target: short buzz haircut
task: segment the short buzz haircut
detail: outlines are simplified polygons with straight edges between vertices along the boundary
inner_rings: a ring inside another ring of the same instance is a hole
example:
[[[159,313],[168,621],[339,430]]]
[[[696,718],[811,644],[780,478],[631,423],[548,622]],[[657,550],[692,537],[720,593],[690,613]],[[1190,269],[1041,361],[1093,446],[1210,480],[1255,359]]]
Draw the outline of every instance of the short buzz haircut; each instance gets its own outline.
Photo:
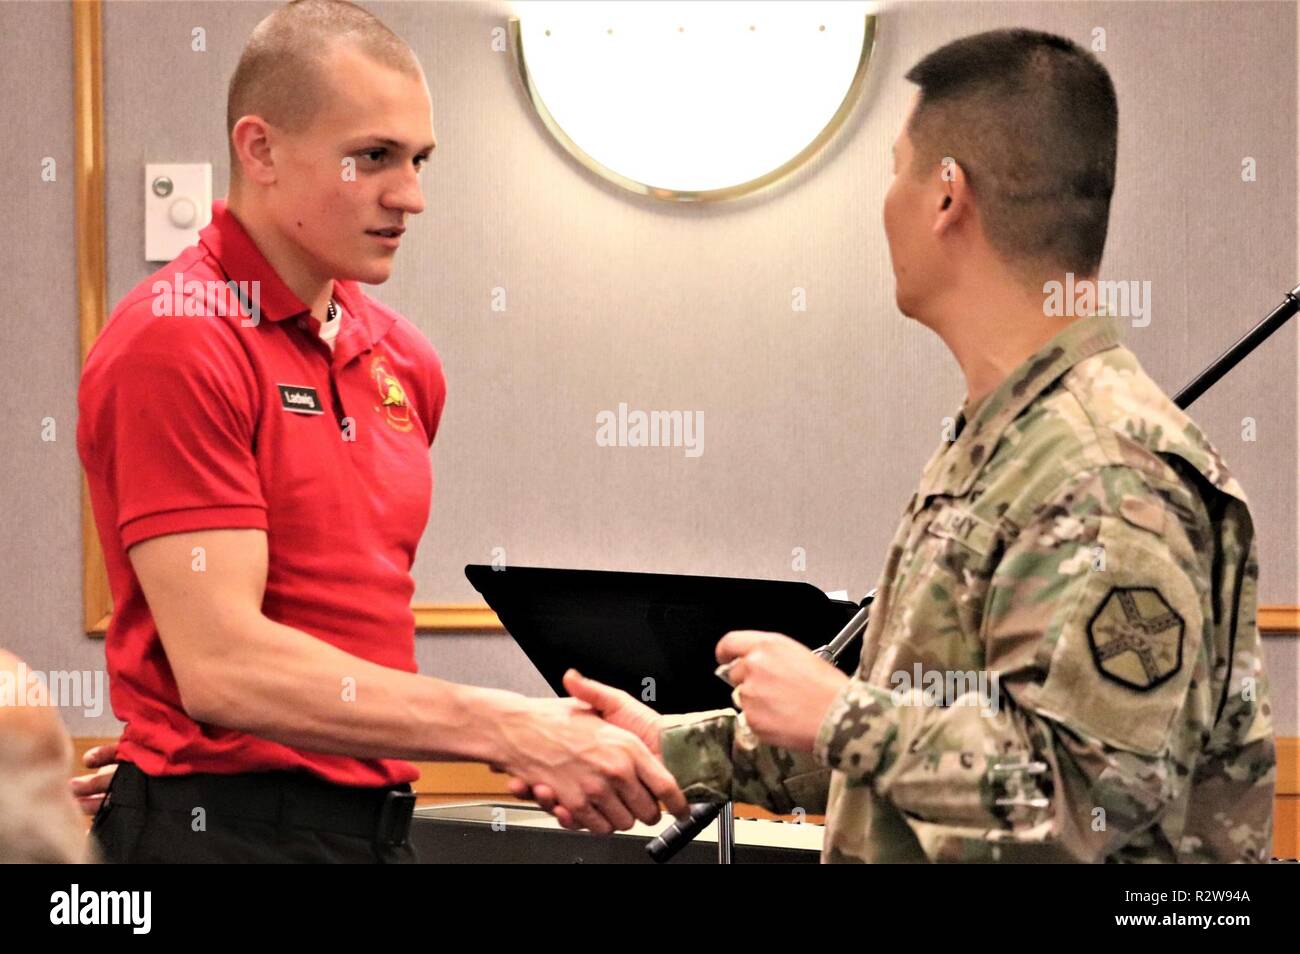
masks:
[[[292,133],[301,133],[315,122],[330,86],[324,57],[331,44],[340,41],[352,46],[378,63],[411,76],[423,76],[417,59],[407,44],[374,15],[347,0],[293,0],[263,19],[254,29],[243,50],[229,85],[227,107],[227,134],[232,182],[240,171],[231,133],[239,119],[252,113]]]
[[[1115,179],[1118,114],[1116,94],[1109,74],[1097,58],[1066,38],[1028,29],[1000,29],[961,38],[926,55],[905,76],[921,89],[907,129],[914,151],[911,174],[926,177],[949,156],[965,172],[990,245],[1028,283],[1063,270],[1083,276],[1096,275],[1102,258]]]

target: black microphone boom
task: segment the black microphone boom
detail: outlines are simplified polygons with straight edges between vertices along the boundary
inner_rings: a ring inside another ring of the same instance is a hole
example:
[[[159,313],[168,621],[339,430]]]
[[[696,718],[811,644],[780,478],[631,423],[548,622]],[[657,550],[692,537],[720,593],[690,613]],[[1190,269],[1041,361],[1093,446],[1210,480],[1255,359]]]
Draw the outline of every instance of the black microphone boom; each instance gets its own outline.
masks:
[[[1285,294],[1283,302],[1251,330],[1243,336],[1173,397],[1174,403],[1181,409],[1185,409],[1291,318],[1300,308],[1300,284]]]

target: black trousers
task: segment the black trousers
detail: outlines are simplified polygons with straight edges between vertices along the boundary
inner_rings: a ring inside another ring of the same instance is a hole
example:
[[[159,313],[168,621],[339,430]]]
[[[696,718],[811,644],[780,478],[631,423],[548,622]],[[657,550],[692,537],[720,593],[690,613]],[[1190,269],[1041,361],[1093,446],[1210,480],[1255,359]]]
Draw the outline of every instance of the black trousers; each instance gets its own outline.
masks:
[[[150,777],[129,762],[119,763],[108,794],[95,817],[91,833],[98,844],[103,862],[117,863],[416,863],[416,855],[407,835],[414,798],[408,785],[382,789],[360,789],[330,784],[300,772],[274,772],[233,775],[196,774],[172,777]]]

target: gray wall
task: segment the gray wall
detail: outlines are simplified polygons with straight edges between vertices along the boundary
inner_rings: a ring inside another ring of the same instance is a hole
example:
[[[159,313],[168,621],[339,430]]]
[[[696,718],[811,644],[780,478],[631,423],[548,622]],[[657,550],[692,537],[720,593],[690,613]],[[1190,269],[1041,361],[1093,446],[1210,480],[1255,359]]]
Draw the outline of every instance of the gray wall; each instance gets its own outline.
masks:
[[[439,148],[425,175],[428,208],[409,231],[392,280],[371,292],[412,319],[439,348],[449,378],[449,400],[436,450],[434,511],[415,571],[422,602],[476,602],[459,569],[504,548],[509,562],[797,579],[858,595],[874,582],[895,520],[964,385],[939,339],[898,315],[880,217],[892,141],[913,87],[900,77],[925,52],[956,36],[1009,24],[1053,30],[1085,43],[1103,26],[1121,110],[1119,172],[1103,278],[1152,282],[1153,322],[1126,339],[1158,382],[1175,390],[1277,302],[1297,280],[1297,28],[1295,3],[1138,3],[928,3],[887,6],[863,101],[827,151],[775,189],[734,203],[692,209],[624,195],[576,166],[545,134],[522,94],[508,55],[491,50],[491,32],[509,13],[504,3],[367,3],[415,48],[429,74]],[[0,608],[12,625],[3,641],[41,669],[100,667],[103,647],[81,636],[75,423],[76,327],[72,264],[70,15],[66,4],[0,5],[5,89],[25,92],[4,102],[6,168],[1,275],[22,333],[3,354],[5,396],[17,423],[3,435],[7,518],[17,524],[0,545]],[[274,3],[111,3],[105,17],[110,304],[155,268],[142,260],[142,167],[147,161],[212,162],[217,196],[228,182],[224,126],[225,86],[249,31]],[[1250,493],[1260,526],[1263,603],[1297,603],[1297,335],[1293,324],[1196,406],[1195,413]],[[422,670],[458,680],[546,692],[537,674],[506,636],[426,635],[418,643]],[[618,407],[704,411],[705,453],[695,460],[672,448],[599,448],[594,440],[596,412]],[[1281,636],[1268,642],[1281,733],[1297,735],[1297,640]],[[111,732],[114,721],[69,715],[74,733]],[[58,184],[38,182],[42,155],[61,157]],[[42,416],[59,420],[59,441],[46,445],[37,438]],[[1240,160],[1255,157],[1259,181],[1240,182]],[[207,53],[190,51],[193,27],[207,30]],[[808,312],[790,310],[793,288],[807,289]],[[791,548],[807,550],[807,571],[791,570]],[[1242,441],[1242,418],[1255,417],[1258,440]],[[490,294],[504,287],[509,310],[492,312]]]

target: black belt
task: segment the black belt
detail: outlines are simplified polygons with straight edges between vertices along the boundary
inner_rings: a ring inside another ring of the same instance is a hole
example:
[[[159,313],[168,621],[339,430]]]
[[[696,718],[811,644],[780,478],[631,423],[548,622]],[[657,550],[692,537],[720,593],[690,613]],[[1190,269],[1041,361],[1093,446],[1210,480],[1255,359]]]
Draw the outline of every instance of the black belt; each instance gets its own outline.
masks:
[[[190,813],[201,806],[207,816],[266,822],[283,827],[310,829],[366,838],[381,846],[401,846],[407,843],[416,797],[407,785],[378,788],[356,788],[332,784],[300,772],[281,771],[227,775],[198,773],[184,776],[149,776],[127,761],[118,764],[106,803],[143,809]]]

